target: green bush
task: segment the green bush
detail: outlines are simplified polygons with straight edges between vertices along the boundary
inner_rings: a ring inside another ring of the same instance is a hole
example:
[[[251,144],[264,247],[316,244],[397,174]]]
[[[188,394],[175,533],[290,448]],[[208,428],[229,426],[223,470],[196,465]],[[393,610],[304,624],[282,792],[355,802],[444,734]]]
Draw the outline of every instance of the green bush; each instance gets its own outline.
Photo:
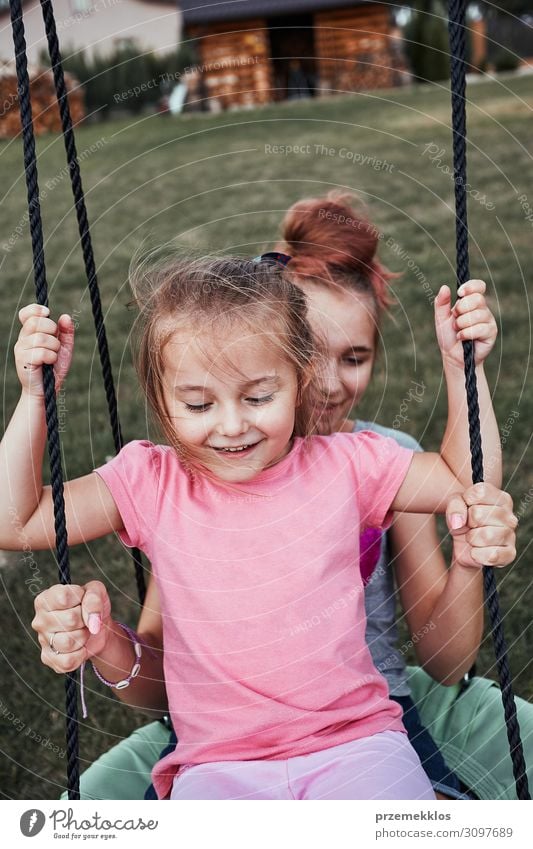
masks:
[[[513,71],[517,69],[521,62],[520,57],[508,49],[500,48],[494,57],[494,67],[497,72]]]
[[[190,47],[180,47],[168,54],[140,53],[135,47],[121,47],[110,54],[102,55],[96,53],[88,60],[83,52],[64,50],[63,66],[65,70],[73,75],[83,86],[87,113],[105,118],[111,110],[138,113],[148,107],[155,106],[163,95],[177,82],[184,69],[194,63],[194,56]],[[42,52],[41,57],[42,64],[49,65],[48,53]]]
[[[448,34],[444,8],[438,0],[419,0],[414,5],[410,22],[405,29],[405,49],[411,68],[414,77],[417,82],[434,82],[449,79],[450,74]]]

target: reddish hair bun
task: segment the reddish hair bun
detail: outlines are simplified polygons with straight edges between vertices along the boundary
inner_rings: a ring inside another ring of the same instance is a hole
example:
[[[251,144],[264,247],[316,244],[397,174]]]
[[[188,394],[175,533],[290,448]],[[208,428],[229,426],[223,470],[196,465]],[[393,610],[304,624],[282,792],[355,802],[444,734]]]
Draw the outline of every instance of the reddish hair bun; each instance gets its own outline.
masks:
[[[346,192],[333,191],[322,197],[304,199],[293,204],[286,213],[282,222],[282,234],[283,244],[277,247],[293,257],[288,269],[300,276],[313,278],[339,285],[352,285],[357,290],[373,296],[379,315],[391,302],[388,290],[390,280],[398,276],[384,267],[376,257],[380,236],[379,232],[366,215],[363,207],[354,196]]]

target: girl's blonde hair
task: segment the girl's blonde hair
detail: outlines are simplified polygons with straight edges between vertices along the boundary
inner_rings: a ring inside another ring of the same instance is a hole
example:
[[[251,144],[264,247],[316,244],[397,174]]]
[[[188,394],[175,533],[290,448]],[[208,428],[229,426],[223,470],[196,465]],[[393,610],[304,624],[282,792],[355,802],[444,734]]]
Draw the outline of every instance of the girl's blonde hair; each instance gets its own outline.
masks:
[[[164,348],[176,330],[184,325],[216,348],[217,335],[237,327],[243,329],[243,336],[262,337],[275,346],[286,361],[294,367],[297,379],[298,395],[293,436],[309,436],[314,429],[316,366],[320,354],[308,321],[305,296],[300,288],[292,283],[281,265],[235,257],[207,257],[188,259],[172,257],[154,260],[153,255],[131,267],[130,278],[135,304],[139,310],[134,329],[134,358],[139,380],[151,408],[166,440],[191,467],[195,465],[194,459],[176,434],[165,404],[163,390]]]

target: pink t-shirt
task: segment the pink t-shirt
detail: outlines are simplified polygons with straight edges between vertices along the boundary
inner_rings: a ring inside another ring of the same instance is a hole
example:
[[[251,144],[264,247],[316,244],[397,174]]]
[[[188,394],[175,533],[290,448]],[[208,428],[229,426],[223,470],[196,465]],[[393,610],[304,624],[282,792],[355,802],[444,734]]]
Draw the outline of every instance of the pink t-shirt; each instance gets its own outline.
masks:
[[[178,765],[228,760],[283,759],[306,754],[387,730],[403,731],[400,706],[389,699],[386,681],[374,667],[366,644],[363,587],[359,565],[359,536],[368,527],[385,527],[390,520],[389,508],[407,472],[413,452],[376,433],[367,431],[296,439],[288,456],[247,483],[230,486],[186,469],[171,448],[137,440],[125,446],[118,456],[97,471],[109,488],[124,521],[123,543],[141,548],[150,559],[160,595],[164,638],[164,671],[171,718],[179,741],[175,751],[154,766],[153,781],[160,799],[168,796]]]

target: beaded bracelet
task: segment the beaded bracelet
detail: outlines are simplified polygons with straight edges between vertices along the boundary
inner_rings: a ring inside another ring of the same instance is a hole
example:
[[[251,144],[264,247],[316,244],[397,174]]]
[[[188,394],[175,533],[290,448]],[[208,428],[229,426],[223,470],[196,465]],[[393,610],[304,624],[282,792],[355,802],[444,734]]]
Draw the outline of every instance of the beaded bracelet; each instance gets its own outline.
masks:
[[[135,656],[135,661],[128,676],[125,678],[115,683],[108,680],[100,673],[91,660],[92,667],[95,674],[100,681],[107,686],[116,689],[123,689],[129,686],[130,682],[139,674],[141,666],[142,651],[142,647],[135,632],[126,625],[122,623],[117,623],[125,632],[133,645]]]

